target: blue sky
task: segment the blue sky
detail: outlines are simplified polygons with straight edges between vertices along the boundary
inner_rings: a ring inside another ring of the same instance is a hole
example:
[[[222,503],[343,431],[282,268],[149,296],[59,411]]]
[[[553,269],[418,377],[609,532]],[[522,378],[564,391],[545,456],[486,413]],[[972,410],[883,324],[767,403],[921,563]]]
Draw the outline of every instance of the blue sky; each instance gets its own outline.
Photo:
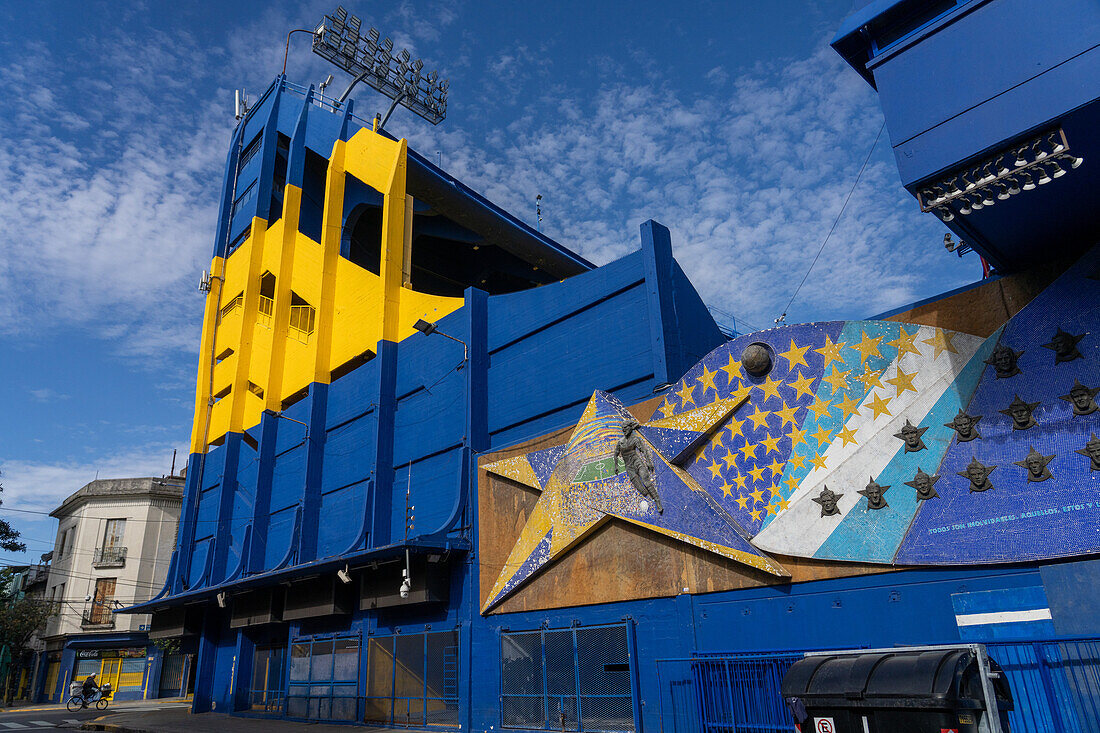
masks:
[[[0,22],[9,30],[0,41],[0,183],[0,478],[5,488],[1,513],[26,535],[29,558],[51,549],[56,523],[42,514],[97,475],[103,477],[167,474],[174,449],[186,460],[203,298],[194,287],[209,260],[224,158],[233,125],[233,89],[244,87],[256,97],[280,70],[286,30],[314,26],[334,2],[55,2],[0,4]],[[638,224],[651,217],[671,227],[675,255],[708,303],[750,325],[767,326],[778,316],[817,251],[883,121],[875,93],[827,47],[852,0],[797,0],[702,2],[345,2],[346,6],[451,80],[448,119],[435,129],[400,108],[386,127],[490,198],[533,224],[535,195],[543,194],[543,231],[601,265],[637,248]],[[788,322],[863,317],[970,282],[981,272],[974,256],[959,261],[940,247],[944,228],[901,189],[885,132],[834,236],[788,314]],[[338,93],[348,79],[309,52],[306,35],[293,37],[287,75],[294,81],[315,83],[334,70]],[[368,118],[387,105],[375,92],[359,87],[356,112]]]

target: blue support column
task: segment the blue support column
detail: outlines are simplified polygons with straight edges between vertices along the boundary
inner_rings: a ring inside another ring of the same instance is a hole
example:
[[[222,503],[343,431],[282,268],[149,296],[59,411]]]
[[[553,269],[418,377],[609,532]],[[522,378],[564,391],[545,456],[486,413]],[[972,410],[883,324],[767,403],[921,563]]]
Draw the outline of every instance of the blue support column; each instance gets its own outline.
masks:
[[[366,447],[366,463],[375,467],[369,500],[372,514],[368,547],[381,547],[391,543],[391,517],[393,502],[393,437],[396,400],[397,345],[388,341],[379,341],[378,348],[375,393],[375,431],[372,443]]]
[[[177,562],[174,567],[175,573],[166,581],[173,594],[185,592],[185,581],[189,577],[197,516],[202,491],[201,478],[204,471],[205,454],[190,454],[188,461],[186,483],[176,546]]]
[[[237,477],[242,436],[238,433],[228,433],[225,438],[222,480],[219,489],[219,500],[215,532],[212,550],[214,555],[210,576],[204,580],[208,586],[222,581],[226,576],[231,537],[232,516],[234,500],[238,485]]]
[[[648,220],[640,226],[645,275],[653,358],[654,381],[658,384],[675,382],[682,374],[681,364],[683,360],[678,348],[678,341],[666,339],[665,319],[673,312],[674,307],[671,289],[672,269],[671,243],[669,229],[652,220]]]
[[[251,544],[248,549],[249,555],[244,566],[245,574],[259,572],[264,569],[268,533],[270,521],[270,505],[273,482],[279,422],[278,416],[265,411],[261,416],[258,458],[259,462],[257,476],[255,501],[253,507]]]
[[[203,626],[198,645],[197,659],[192,672],[194,676],[194,693],[192,705],[192,713],[211,712],[214,695],[215,671],[219,628],[217,609],[207,608],[203,621]]]
[[[302,523],[300,530],[298,563],[310,562],[316,558],[318,538],[321,497],[321,481],[324,457],[324,446],[327,433],[326,426],[327,405],[329,384],[313,383],[310,388],[309,434],[307,440],[306,455],[305,485],[303,490]]]

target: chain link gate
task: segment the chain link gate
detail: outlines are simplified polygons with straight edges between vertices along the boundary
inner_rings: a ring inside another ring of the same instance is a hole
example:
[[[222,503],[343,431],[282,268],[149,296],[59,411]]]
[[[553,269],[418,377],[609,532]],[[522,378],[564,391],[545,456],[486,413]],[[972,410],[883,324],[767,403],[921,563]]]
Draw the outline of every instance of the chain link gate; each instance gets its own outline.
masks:
[[[511,728],[615,733],[635,730],[636,707],[633,692],[632,638],[627,623],[611,625],[501,633],[501,726]]]

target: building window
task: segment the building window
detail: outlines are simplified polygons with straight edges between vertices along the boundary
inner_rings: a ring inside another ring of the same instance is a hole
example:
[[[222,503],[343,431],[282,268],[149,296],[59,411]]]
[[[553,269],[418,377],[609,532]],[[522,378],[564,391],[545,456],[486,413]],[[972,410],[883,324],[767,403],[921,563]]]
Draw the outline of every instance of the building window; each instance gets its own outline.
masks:
[[[107,520],[101,545],[95,552],[93,558],[93,566],[98,567],[120,567],[125,564],[126,550],[124,543],[124,536],[126,519],[121,518]]]
[[[113,624],[113,615],[111,611],[113,605],[116,582],[116,578],[101,578],[96,580],[95,591],[90,606],[85,615],[85,625],[98,625]]]
[[[502,727],[568,731],[634,731],[634,708],[631,659],[627,624],[604,626],[549,629],[501,634],[501,701]]]

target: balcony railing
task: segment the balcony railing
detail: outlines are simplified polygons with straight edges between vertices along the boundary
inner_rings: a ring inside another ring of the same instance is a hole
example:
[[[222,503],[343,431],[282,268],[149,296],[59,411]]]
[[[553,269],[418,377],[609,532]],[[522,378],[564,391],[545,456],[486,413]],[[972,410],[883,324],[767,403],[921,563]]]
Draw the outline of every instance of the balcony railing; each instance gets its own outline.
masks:
[[[258,322],[262,325],[270,327],[271,320],[274,312],[274,299],[263,295],[259,295],[258,317],[257,315]]]
[[[109,602],[93,602],[87,606],[81,615],[81,624],[82,628],[90,628],[105,629],[114,628],[115,624],[115,619],[110,606]]]
[[[123,567],[125,563],[127,551],[126,547],[115,546],[113,547],[101,547],[95,549],[92,562],[93,566],[97,568]]]

